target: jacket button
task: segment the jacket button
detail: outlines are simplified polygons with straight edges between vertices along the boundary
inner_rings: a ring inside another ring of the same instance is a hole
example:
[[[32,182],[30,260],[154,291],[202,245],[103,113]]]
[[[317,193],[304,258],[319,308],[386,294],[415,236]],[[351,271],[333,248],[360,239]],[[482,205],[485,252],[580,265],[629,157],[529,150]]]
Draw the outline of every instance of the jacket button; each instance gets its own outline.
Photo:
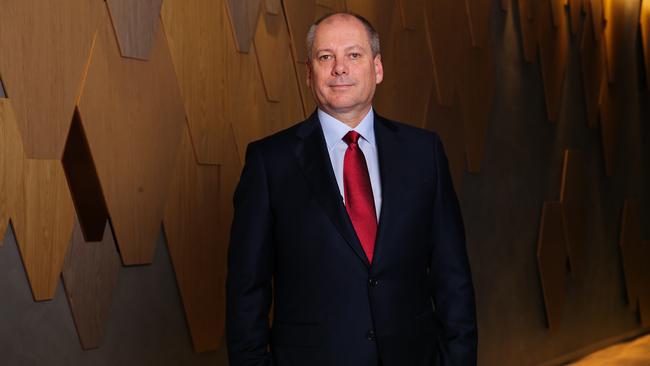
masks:
[[[371,341],[375,341],[375,334],[374,330],[369,330],[366,335],[368,340]]]
[[[378,280],[374,278],[370,278],[369,281],[370,288],[371,287],[376,287],[379,283],[379,281]]]

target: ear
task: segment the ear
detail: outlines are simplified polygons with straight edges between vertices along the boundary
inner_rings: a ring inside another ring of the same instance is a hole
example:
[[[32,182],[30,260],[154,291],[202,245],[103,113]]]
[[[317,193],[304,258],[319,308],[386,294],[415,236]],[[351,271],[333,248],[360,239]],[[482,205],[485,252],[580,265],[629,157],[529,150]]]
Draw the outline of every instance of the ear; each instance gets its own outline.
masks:
[[[381,55],[379,54],[377,55],[376,55],[373,61],[374,67],[375,68],[376,84],[380,84],[382,82],[383,78],[383,66],[381,60]]]
[[[311,88],[311,82],[312,74],[311,63],[308,59],[308,61],[306,61],[306,84],[308,88]]]

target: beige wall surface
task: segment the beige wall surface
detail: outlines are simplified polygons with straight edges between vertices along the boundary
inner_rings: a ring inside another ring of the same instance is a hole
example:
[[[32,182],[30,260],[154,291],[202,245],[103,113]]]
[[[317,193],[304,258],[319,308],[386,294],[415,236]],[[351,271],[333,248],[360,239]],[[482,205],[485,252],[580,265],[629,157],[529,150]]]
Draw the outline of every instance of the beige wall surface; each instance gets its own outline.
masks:
[[[325,14],[346,9],[367,17],[379,29],[385,76],[376,93],[375,110],[387,117],[438,132],[443,140],[462,207],[478,304],[480,365],[533,365],[574,356],[594,345],[650,327],[650,273],[643,264],[650,256],[650,69],[650,0],[637,0],[94,0],[61,2],[54,0],[0,0],[0,238],[0,325],[0,364],[17,365],[189,365],[226,364],[223,335],[225,260],[232,209],[231,200],[248,142],[295,124],[313,112],[315,107],[305,83],[305,34],[312,21]]]

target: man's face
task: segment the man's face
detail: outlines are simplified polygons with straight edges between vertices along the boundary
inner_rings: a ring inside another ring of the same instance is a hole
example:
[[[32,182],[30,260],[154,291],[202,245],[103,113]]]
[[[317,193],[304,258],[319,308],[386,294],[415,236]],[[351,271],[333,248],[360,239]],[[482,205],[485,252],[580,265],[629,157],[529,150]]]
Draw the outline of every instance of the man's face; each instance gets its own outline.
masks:
[[[310,88],[319,107],[329,114],[335,116],[343,114],[364,114],[370,109],[376,86],[383,80],[383,69],[379,55],[373,58],[368,32],[360,21],[352,16],[346,15],[335,15],[321,22],[316,29],[313,46],[311,52],[312,59],[308,66],[307,84]]]

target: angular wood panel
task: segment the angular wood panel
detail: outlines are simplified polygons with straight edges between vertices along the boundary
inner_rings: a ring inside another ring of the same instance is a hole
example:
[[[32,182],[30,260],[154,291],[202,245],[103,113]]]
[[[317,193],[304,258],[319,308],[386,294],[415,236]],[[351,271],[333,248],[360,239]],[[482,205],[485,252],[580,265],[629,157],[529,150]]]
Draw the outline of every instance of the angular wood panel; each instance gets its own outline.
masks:
[[[603,40],[599,41],[594,37],[592,29],[593,25],[592,21],[585,21],[583,27],[582,37],[580,45],[581,63],[581,68],[587,120],[587,125],[593,128],[597,127],[601,97],[603,90],[606,86],[606,56]],[[586,16],[590,16],[589,12]]]
[[[565,149],[560,194],[560,201],[562,205],[566,227],[567,239],[567,252],[573,277],[580,277],[584,272],[584,262],[586,247],[586,236],[587,228],[585,222],[587,215],[586,199],[587,199],[586,189],[588,185],[586,174],[584,154],[579,150]]]
[[[643,279],[644,267],[647,267],[647,258],[641,257],[642,252],[640,212],[640,203],[636,200],[626,199],[623,208],[621,225],[619,243],[624,274],[628,306],[633,310],[638,309],[640,295],[647,286]]]
[[[510,9],[511,3],[510,5],[510,0],[501,0],[501,9],[504,11],[509,11]]]
[[[600,114],[600,127],[603,158],[603,164],[606,176],[610,177],[614,175],[616,169],[618,156],[620,132],[620,120],[622,113],[622,92],[619,85],[614,84],[604,87],[602,92]]]
[[[639,308],[641,324],[644,327],[650,326],[650,266],[646,265],[647,263],[641,265],[642,269],[642,285],[639,300],[640,310]],[[639,255],[640,258],[650,258],[650,240],[644,240],[641,244],[641,249]]]
[[[22,185],[24,153],[20,133],[17,126],[14,112],[8,99],[0,99],[0,238],[4,238],[9,222],[11,216],[16,214]],[[0,240],[0,246],[2,246],[2,240]]]
[[[426,30],[425,14],[421,12],[418,17],[413,19],[413,28],[418,30],[404,30],[401,25],[400,13],[397,2],[386,6],[380,10],[392,15],[388,22],[388,30],[383,33],[382,60],[384,71],[384,77],[382,83],[378,85],[375,97],[375,106],[378,112],[388,117],[421,127],[425,125],[429,95],[432,91],[433,71],[433,61],[430,53],[423,51],[428,41]],[[386,23],[377,20],[378,27],[386,27]],[[410,0],[424,7],[423,0]],[[418,70],[418,72],[404,72],[404,70]]]
[[[307,53],[305,39],[310,26],[316,18],[316,4],[315,0],[284,0],[283,3],[290,34],[296,62],[307,62]]]
[[[569,7],[571,26],[572,35],[576,35],[581,28],[582,14],[582,0],[569,0]]]
[[[311,90],[306,84],[307,74],[307,64],[300,62],[295,63],[297,71],[297,76],[301,93],[301,99],[303,103],[303,108],[305,113],[305,117],[311,115],[317,107]]]
[[[419,19],[422,13],[424,4],[420,1],[406,0],[396,0],[398,1],[401,18],[402,26],[404,29],[413,30],[422,30],[417,28],[417,27],[422,25]]]
[[[121,264],[110,226],[106,221],[101,241],[91,242],[85,240],[80,223],[76,219],[69,250],[65,258],[62,274],[63,283],[80,341],[83,349],[90,349],[97,348],[101,345],[105,328],[108,318],[113,292],[117,284],[117,279]]]
[[[566,295],[566,234],[561,203],[557,202],[545,202],[542,209],[537,250],[537,258],[544,298],[548,328],[553,331],[559,328],[562,318],[562,312]]]
[[[559,26],[563,20],[564,16],[565,16],[564,9],[565,4],[566,0],[543,0],[549,2],[551,8],[551,12],[553,23],[555,26]]]
[[[606,20],[606,25],[603,32],[607,57],[607,63],[608,79],[611,84],[617,80],[616,73],[625,71],[617,70],[625,61],[620,59],[624,54],[620,51],[629,47],[633,48],[636,44],[626,45],[625,43],[636,41],[637,37],[630,37],[626,36],[627,25],[630,21],[630,13],[628,3],[616,0],[603,0],[603,16]],[[634,13],[636,18],[636,11]]]
[[[158,31],[160,11],[162,4],[162,0],[105,0],[110,12],[111,18],[122,56],[148,60],[149,56]]]
[[[0,49],[3,50],[0,59],[0,69],[7,95],[10,95],[27,156],[31,158],[48,159],[59,159],[62,153],[79,90],[79,86],[91,47],[93,37],[103,4],[99,1],[77,0],[64,1],[50,0],[22,0],[20,1],[4,1],[0,13]]]
[[[181,98],[167,46],[162,32],[157,32],[151,54],[151,61],[145,62],[121,57],[110,23],[105,21],[99,33],[84,89],[79,102],[79,113],[96,167],[123,262],[128,265],[151,263],[162,220],[171,172],[169,166],[173,164],[180,141],[185,118]]]
[[[519,20],[521,32],[522,48],[525,61],[533,64],[537,59],[537,52],[539,39],[537,23],[540,21],[537,18],[537,3],[533,0],[518,0],[519,14]]]
[[[594,35],[597,40],[600,40],[602,36],[604,27],[604,19],[603,4],[603,0],[583,0],[587,3],[587,7],[590,9],[591,19],[593,25],[593,29]]]
[[[281,13],[282,9],[282,5],[281,0],[265,0],[264,4],[267,13],[275,15],[279,15]]]
[[[645,72],[646,86],[650,91],[650,0],[643,0],[643,1],[640,13],[640,25],[642,41],[644,57],[645,65]]]
[[[20,194],[20,200],[16,208],[16,213],[12,218],[13,227],[20,252],[31,287],[34,299],[38,301],[52,299],[59,281],[61,271],[72,233],[74,221],[74,208],[61,162],[57,160],[41,160],[25,159],[24,164],[24,174],[22,190]]]
[[[489,21],[493,0],[465,0],[469,17],[470,33],[473,47],[485,48],[490,47],[490,32]]]
[[[290,39],[283,12],[278,16],[269,15],[261,13],[258,27],[255,34],[254,43],[259,67],[264,87],[268,101],[276,102],[280,102],[283,89],[288,88],[296,89],[298,85],[290,85],[290,81],[295,81],[296,72],[290,47]]]
[[[5,98],[7,98],[6,93],[4,89],[4,85],[1,78],[0,79],[0,99]]]
[[[228,0],[227,3],[230,16],[230,21],[235,37],[237,48],[240,52],[249,53],[250,46],[257,27],[257,22],[259,18],[260,6],[261,0]]]
[[[453,103],[458,86],[458,79],[461,72],[459,67],[467,56],[467,51],[471,46],[471,36],[469,30],[469,22],[463,1],[451,0],[434,0],[426,3],[426,15],[436,77],[436,91],[438,98],[438,103],[449,106]]]
[[[569,32],[566,17],[562,16],[557,26],[551,22],[552,14],[551,2],[546,1],[541,1],[539,6],[539,10],[537,20],[539,39],[541,65],[547,112],[547,117],[549,121],[553,122],[557,121],[563,90],[565,73],[568,60],[569,46]]]
[[[186,132],[176,163],[174,178],[171,185],[164,220],[165,233],[193,340],[195,350],[199,352],[217,349],[221,345],[224,329],[225,300],[223,296],[225,292],[226,261],[231,213],[232,194],[241,169],[232,131],[228,136],[229,143],[226,147],[228,162],[218,166],[197,164],[188,135]]]
[[[200,163],[215,164],[222,162],[223,147],[223,137],[226,133],[226,117],[223,106],[230,102],[232,95],[226,82],[232,51],[237,52],[224,1],[200,0],[195,1],[175,0],[167,0],[163,3],[162,17],[166,35],[182,94],[193,145]]]

